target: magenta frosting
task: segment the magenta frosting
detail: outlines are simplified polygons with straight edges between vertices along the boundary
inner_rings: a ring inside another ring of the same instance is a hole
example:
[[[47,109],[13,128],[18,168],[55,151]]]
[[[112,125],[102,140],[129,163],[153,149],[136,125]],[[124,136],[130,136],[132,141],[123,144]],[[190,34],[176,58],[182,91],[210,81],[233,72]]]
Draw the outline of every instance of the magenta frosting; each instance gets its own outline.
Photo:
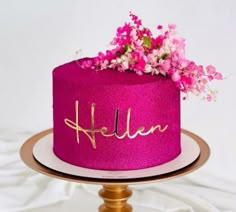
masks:
[[[180,93],[170,78],[159,75],[155,76],[147,74],[140,76],[132,72],[120,72],[112,70],[105,70],[99,71],[88,69],[84,69],[80,66],[82,59],[65,64],[54,69],[53,74],[53,121],[54,127],[53,132],[54,136],[53,149],[54,153],[62,160],[75,165],[94,169],[113,170],[126,170],[139,169],[159,165],[167,162],[173,159],[179,155],[181,151],[180,140]],[[76,131],[65,124],[65,118],[75,121],[75,101],[79,101],[79,124],[85,128],[91,129],[91,104],[95,104],[94,122],[95,128],[107,127],[109,132],[113,131],[114,127],[114,115],[117,108],[119,109],[118,133],[123,134],[126,129],[127,110],[131,107],[130,128],[131,134],[134,134],[139,127],[144,126],[146,130],[158,124],[162,126],[168,125],[168,128],[162,133],[157,130],[155,132],[145,136],[138,135],[133,139],[126,137],[120,140],[114,136],[109,137],[105,137],[100,133],[96,133],[96,149],[94,149],[88,137],[82,132],[79,133],[80,143],[78,144],[76,140]]]

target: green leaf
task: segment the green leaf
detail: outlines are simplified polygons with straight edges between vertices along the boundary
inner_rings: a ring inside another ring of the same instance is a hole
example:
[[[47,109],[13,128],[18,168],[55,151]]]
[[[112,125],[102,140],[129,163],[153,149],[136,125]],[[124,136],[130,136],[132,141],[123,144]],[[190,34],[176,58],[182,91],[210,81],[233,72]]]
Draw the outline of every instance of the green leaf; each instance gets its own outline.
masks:
[[[151,41],[150,37],[146,36],[143,37],[143,41],[144,45],[148,48],[151,48]]]
[[[126,53],[129,49],[129,45],[127,44],[125,44],[124,49]]]

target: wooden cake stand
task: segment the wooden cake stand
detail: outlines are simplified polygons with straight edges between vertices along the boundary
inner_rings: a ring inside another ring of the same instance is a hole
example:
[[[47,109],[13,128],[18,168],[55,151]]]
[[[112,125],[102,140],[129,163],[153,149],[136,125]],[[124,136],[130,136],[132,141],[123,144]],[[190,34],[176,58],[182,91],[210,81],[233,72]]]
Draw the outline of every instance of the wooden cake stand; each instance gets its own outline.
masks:
[[[95,178],[76,176],[57,171],[54,170],[43,165],[36,160],[33,155],[33,147],[40,139],[49,134],[52,133],[52,129],[48,129],[35,135],[26,141],[21,148],[20,153],[22,159],[26,165],[38,172],[46,175],[51,177],[58,178],[63,180],[72,181],[80,183],[97,184],[102,185],[102,189],[99,192],[99,197],[103,198],[104,202],[99,208],[100,212],[132,212],[132,206],[127,203],[128,198],[132,196],[132,192],[128,185],[155,182],[171,179],[176,177],[185,175],[199,168],[208,160],[210,153],[209,147],[205,141],[195,134],[189,131],[182,129],[181,133],[186,135],[190,137],[199,145],[200,151],[200,155],[194,162],[187,166],[176,171],[164,174],[153,176],[149,176],[141,178],[123,179],[107,179]]]

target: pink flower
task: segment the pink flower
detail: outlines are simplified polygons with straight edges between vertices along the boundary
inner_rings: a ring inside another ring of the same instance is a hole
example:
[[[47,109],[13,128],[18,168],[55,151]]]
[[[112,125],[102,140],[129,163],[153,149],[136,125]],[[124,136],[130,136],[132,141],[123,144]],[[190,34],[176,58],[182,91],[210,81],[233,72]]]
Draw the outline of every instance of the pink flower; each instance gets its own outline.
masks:
[[[155,46],[158,48],[160,48],[163,44],[163,42],[166,37],[162,35],[160,35],[153,41],[155,42]]]
[[[215,102],[216,98],[216,92],[214,91],[209,91],[211,92],[207,94],[206,97],[207,101],[213,101],[214,100]]]
[[[204,69],[202,65],[198,65],[200,66],[197,66],[197,77],[199,77],[199,78],[205,74],[204,71]]]
[[[176,72],[175,71],[171,77],[174,82],[179,82],[181,78],[181,77],[177,71]]]
[[[98,57],[101,59],[105,57],[103,56],[105,56],[103,52],[99,52],[98,55]]]
[[[221,80],[223,79],[222,75],[223,74],[216,72],[214,76],[214,79]]]
[[[168,58],[167,60],[165,60],[161,63],[160,68],[164,71],[168,72],[168,70],[169,70],[171,66],[170,61]]]
[[[113,55],[112,51],[108,50],[106,52],[105,58],[108,60],[110,60],[114,58],[114,53]]]
[[[82,61],[81,67],[82,66],[83,68],[87,68],[91,67],[92,63],[92,60],[89,59],[87,60]]]
[[[135,69],[139,70],[140,71],[144,71],[145,66],[146,64],[143,58],[139,58],[139,59],[135,65],[135,67],[134,65]]]
[[[191,77],[182,76],[181,80],[183,84],[187,86],[191,85],[193,80],[192,79]]]
[[[216,73],[216,70],[214,66],[210,65],[209,64],[206,68],[208,74],[212,74]]]
[[[175,30],[176,26],[175,24],[169,24],[168,26],[169,30]]]
[[[187,68],[190,62],[190,61],[184,58],[179,58],[178,63],[178,67],[179,69],[183,69]]]
[[[139,20],[138,16],[135,15],[130,12],[130,17],[131,15],[132,20],[136,25],[138,27],[142,25],[142,23],[140,19]]]
[[[208,78],[209,81],[211,81],[215,78],[211,75],[209,75]]]
[[[177,87],[184,93],[192,93],[196,95],[202,94],[209,101],[215,98],[215,92],[211,91],[208,85],[209,82],[213,80],[222,80],[223,78],[221,73],[217,72],[215,67],[211,65],[206,66],[205,69],[202,65],[198,65],[193,61],[185,57],[185,39],[179,36],[176,31],[176,26],[173,24],[169,24],[167,30],[164,31],[162,25],[157,25],[158,35],[154,37],[150,30],[142,25],[142,21],[134,14],[130,13],[131,22],[126,23],[121,27],[117,27],[116,36],[112,39],[111,44],[114,47],[110,50],[107,50],[105,53],[99,52],[97,56],[92,60],[86,61],[82,63],[82,67],[92,68],[98,70],[102,70],[108,68],[124,72],[124,71],[129,70],[136,72],[136,74],[141,75],[144,73],[149,74],[159,74],[170,77]]]

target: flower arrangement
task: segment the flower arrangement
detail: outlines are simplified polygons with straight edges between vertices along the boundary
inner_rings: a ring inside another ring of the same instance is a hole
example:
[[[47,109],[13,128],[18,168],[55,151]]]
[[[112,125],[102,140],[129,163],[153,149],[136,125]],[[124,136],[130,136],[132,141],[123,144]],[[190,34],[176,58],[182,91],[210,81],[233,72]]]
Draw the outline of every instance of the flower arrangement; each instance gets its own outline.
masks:
[[[117,27],[116,37],[114,37],[111,43],[114,48],[105,52],[106,53],[99,52],[97,56],[91,60],[86,61],[81,65],[85,68],[92,68],[97,70],[112,69],[123,72],[129,70],[133,71],[140,75],[147,73],[148,74],[156,75],[160,74],[165,76],[171,78],[179,89],[186,94],[191,93],[200,96],[209,101],[214,100],[215,98],[216,91],[211,90],[208,85],[208,82],[214,79],[221,80],[222,76],[221,73],[217,72],[214,66],[210,65],[205,67],[195,64],[195,62],[190,60],[185,57],[185,39],[179,36],[176,31],[176,26],[173,24],[169,24],[167,30],[164,30],[162,25],[158,25],[157,29],[159,33],[155,38],[150,30],[142,25],[142,21],[134,14],[130,13],[131,22],[125,24],[121,27]],[[182,98],[186,99],[186,95]]]

